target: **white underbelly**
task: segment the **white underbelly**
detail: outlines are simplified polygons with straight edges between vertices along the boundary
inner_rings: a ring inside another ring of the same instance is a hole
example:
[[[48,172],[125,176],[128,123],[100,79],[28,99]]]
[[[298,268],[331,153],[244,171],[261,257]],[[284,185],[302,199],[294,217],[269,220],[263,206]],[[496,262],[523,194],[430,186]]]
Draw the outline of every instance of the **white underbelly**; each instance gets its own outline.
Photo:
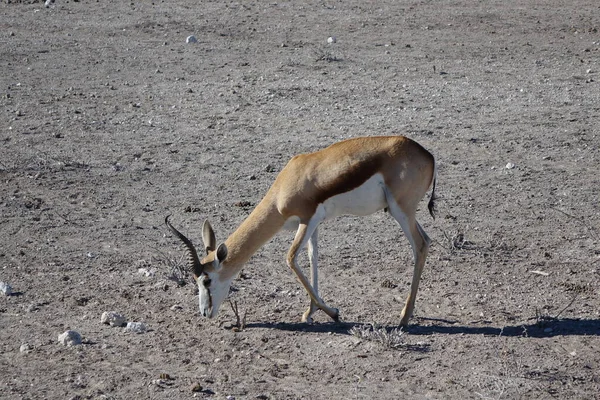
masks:
[[[317,206],[313,217],[318,221],[332,218],[343,215],[349,215],[364,216],[372,214],[388,206],[387,204],[384,192],[384,180],[382,174],[375,174],[361,185],[350,191],[333,196]],[[291,216],[284,224],[283,229],[288,230],[297,230],[301,219],[296,216]]]
[[[384,180],[382,174],[375,174],[361,185],[350,191],[333,196],[322,203],[322,210],[324,213],[324,219],[327,219],[342,215],[349,215],[364,216],[372,214],[386,207],[387,205],[384,192]]]

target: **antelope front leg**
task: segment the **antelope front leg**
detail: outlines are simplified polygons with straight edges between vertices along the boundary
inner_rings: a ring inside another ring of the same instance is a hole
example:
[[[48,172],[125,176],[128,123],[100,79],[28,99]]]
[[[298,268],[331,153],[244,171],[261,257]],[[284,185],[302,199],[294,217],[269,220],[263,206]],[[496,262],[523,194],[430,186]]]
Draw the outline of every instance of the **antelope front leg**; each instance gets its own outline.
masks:
[[[326,305],[323,300],[319,297],[318,292],[316,254],[316,227],[319,221],[311,220],[308,225],[301,223],[299,227],[294,240],[288,253],[287,260],[288,266],[292,269],[303,286],[309,295],[312,303],[302,317],[302,322],[312,323],[312,315],[316,310],[321,309],[336,322],[339,321],[339,311]],[[297,264],[297,254],[305,247],[307,243],[310,243],[309,256],[311,260],[311,268],[313,285],[311,285]]]
[[[318,249],[317,245],[318,241],[318,229],[315,230],[308,241],[308,256],[310,265],[311,277],[311,281],[312,287],[317,297],[319,292],[318,287]],[[311,299],[310,305],[304,313],[302,317],[302,321],[307,323],[312,324],[312,315],[319,309],[316,303]]]

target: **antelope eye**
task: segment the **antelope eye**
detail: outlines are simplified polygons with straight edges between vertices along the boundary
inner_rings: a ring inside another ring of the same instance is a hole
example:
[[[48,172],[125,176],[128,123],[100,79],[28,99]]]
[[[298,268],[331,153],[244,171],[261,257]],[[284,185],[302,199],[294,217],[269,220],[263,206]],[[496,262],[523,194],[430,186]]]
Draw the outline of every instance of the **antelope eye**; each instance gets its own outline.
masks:
[[[209,278],[208,278],[203,281],[203,285],[208,288],[209,287],[211,283],[211,279]]]

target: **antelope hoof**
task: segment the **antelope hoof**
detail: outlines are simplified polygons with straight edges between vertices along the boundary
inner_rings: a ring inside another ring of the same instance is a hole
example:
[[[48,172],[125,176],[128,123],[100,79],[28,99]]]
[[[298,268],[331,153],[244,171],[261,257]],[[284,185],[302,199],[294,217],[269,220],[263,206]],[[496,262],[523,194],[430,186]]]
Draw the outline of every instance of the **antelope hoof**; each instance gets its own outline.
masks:
[[[400,328],[404,328],[408,327],[409,317],[402,317],[399,326]]]
[[[332,310],[334,311],[333,315],[330,315],[330,317],[335,321],[333,322],[338,323],[340,322],[339,313],[339,309],[335,308]]]
[[[301,319],[301,322],[306,324],[311,325],[313,324],[312,313],[308,311],[306,311],[303,315]]]

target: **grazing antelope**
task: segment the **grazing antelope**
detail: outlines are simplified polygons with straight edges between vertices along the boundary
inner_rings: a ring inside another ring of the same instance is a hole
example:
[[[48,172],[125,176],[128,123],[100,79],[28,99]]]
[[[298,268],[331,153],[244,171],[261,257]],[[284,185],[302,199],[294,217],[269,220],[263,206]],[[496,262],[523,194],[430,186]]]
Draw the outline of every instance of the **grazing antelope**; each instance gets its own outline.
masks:
[[[434,218],[436,167],[434,157],[417,142],[402,136],[382,137],[364,137],[345,140],[313,153],[297,155],[290,160],[256,208],[224,243],[218,245],[212,228],[208,220],[203,223],[202,236],[207,256],[200,260],[192,243],[165,219],[166,226],[187,246],[189,265],[199,288],[199,307],[203,316],[211,318],[217,314],[220,306],[228,294],[231,282],[251,256],[266,242],[284,227],[298,230],[287,255],[287,263],[310,296],[311,302],[301,321],[310,323],[314,312],[320,309],[334,320],[339,320],[339,311],[326,305],[318,293],[317,242],[317,227],[321,221],[345,214],[365,216],[386,208],[400,225],[412,247],[414,258],[414,270],[410,293],[401,314],[400,326],[406,326],[412,314],[423,268],[431,240],[416,220],[415,215],[419,201],[423,198],[430,186],[434,187],[427,207]],[[310,283],[297,264],[297,255],[307,245],[311,276]]]

